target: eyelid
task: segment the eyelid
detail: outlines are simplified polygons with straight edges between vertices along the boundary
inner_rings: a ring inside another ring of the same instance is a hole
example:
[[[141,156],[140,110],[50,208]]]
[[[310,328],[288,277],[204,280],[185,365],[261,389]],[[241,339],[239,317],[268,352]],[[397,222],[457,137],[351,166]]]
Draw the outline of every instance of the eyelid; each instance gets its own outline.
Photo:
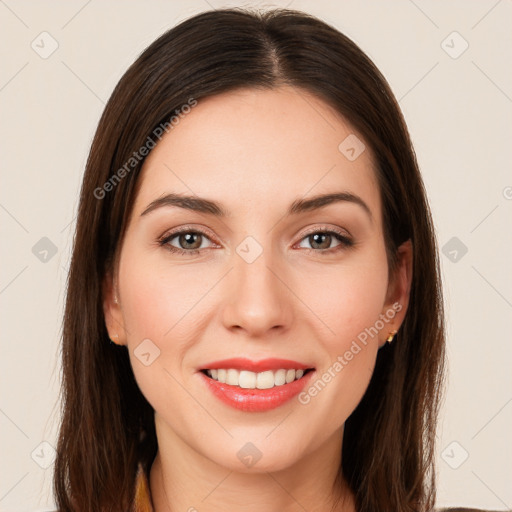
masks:
[[[213,242],[212,238],[216,238],[206,228],[189,225],[184,225],[177,228],[169,230],[171,231],[166,231],[163,235],[159,237],[159,241],[163,240],[172,236],[180,234],[184,232],[198,232],[206,236]],[[324,225],[314,226],[301,233],[299,241],[310,234],[322,232],[332,231],[342,236],[351,238],[351,234],[346,230],[337,227]]]
[[[317,225],[301,233],[301,240],[310,234],[320,232],[334,232],[346,238],[352,238],[352,235],[346,230],[338,227],[325,225]]]
[[[216,237],[211,234],[206,228],[189,225],[183,225],[178,228],[172,229],[166,232],[161,236],[157,240],[160,245],[166,245],[170,240],[183,233],[188,233],[192,232],[201,234],[210,240],[214,245],[220,245],[220,243],[216,241]],[[194,251],[200,251],[205,249],[191,249],[185,251],[188,253],[194,253]],[[180,250],[182,249],[174,248]]]
[[[346,230],[335,226],[319,225],[312,227],[301,233],[299,240],[295,243],[293,247],[301,244],[303,240],[307,239],[310,235],[318,233],[328,234],[335,237],[339,243],[337,246],[323,250],[318,250],[311,248],[302,248],[305,252],[316,254],[323,257],[336,254],[340,251],[352,248],[356,243],[351,234]]]
[[[169,245],[170,240],[183,233],[197,233],[203,235],[215,245],[220,245],[206,228],[189,225],[184,225],[177,228],[173,229],[164,233],[158,240],[159,245],[163,246],[168,245],[173,248],[170,251],[182,254],[193,255],[213,247],[198,249],[182,249]],[[353,238],[348,231],[338,227],[323,225],[317,225],[307,229],[301,233],[299,240],[292,246],[294,247],[300,243],[311,234],[320,233],[333,233],[339,236],[341,240],[339,240],[342,245],[344,244],[349,246],[354,244]],[[303,248],[303,250],[326,254],[336,251],[336,247],[330,249],[322,250]]]
[[[209,229],[199,225],[187,224],[181,225],[179,227],[168,230],[160,237],[164,238],[173,234],[178,234],[184,232],[199,232],[206,235],[211,238],[215,238],[214,234]]]

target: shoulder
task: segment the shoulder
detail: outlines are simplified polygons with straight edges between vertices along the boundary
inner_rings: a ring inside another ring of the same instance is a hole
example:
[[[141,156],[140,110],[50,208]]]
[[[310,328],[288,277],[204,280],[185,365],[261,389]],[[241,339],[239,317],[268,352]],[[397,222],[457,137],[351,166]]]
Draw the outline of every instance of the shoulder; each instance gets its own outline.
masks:
[[[470,508],[460,507],[449,507],[451,508],[446,508],[436,509],[436,511],[434,512],[500,512],[498,511],[491,510],[485,509]],[[504,511],[507,512],[512,512],[512,511]]]

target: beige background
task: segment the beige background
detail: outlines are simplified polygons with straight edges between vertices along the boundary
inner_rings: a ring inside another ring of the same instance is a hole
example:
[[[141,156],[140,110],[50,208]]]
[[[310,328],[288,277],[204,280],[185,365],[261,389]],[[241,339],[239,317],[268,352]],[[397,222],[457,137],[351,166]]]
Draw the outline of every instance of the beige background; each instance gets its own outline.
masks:
[[[79,188],[89,146],[102,109],[118,79],[139,53],[161,33],[194,13],[229,5],[286,6],[315,14],[344,32],[366,51],[388,79],[402,107],[413,138],[431,202],[441,248],[448,320],[449,383],[440,426],[438,454],[439,506],[462,505],[503,510],[512,507],[512,443],[511,328],[512,310],[511,239],[512,177],[510,172],[512,131],[511,115],[512,99],[512,1],[506,0],[437,2],[417,0],[367,1],[288,0],[274,3],[205,1],[43,1],[0,0],[0,43],[1,173],[0,206],[1,238],[0,295],[2,339],[0,414],[1,444],[0,511],[51,510],[52,451],[58,417],[57,397],[60,374],[58,355],[63,298]]]

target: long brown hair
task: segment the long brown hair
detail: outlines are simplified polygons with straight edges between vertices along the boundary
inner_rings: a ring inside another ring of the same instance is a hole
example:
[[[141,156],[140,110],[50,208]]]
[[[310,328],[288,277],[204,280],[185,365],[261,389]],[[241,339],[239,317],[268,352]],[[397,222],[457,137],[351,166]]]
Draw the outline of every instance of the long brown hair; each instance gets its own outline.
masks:
[[[157,450],[153,409],[142,395],[134,378],[126,348],[109,343],[102,306],[102,284],[113,267],[134,201],[137,181],[144,159],[130,160],[141,147],[158,141],[156,127],[165,126],[189,102],[239,88],[274,88],[284,84],[313,93],[340,113],[361,134],[375,158],[383,208],[383,223],[390,272],[395,268],[397,247],[409,238],[414,246],[413,277],[408,311],[395,341],[379,350],[375,370],[365,396],[345,424],[342,461],[338,476],[344,475],[355,494],[358,512],[430,511],[435,501],[434,447],[436,422],[444,373],[444,324],[438,255],[430,211],[415,155],[402,114],[386,80],[361,49],[336,29],[310,15],[282,8],[265,12],[237,9],[222,9],[198,14],[163,34],[144,51],[119,81],[102,115],[91,148],[82,185],[65,308],[62,353],[63,362],[62,417],[54,476],[54,488],[59,511],[127,511],[131,506],[138,463],[148,472]]]

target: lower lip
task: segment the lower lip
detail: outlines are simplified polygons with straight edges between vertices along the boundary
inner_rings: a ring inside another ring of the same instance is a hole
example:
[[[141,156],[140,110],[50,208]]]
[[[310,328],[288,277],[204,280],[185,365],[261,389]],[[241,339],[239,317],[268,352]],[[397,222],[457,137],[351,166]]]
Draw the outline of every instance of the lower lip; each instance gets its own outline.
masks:
[[[226,404],[236,409],[248,412],[261,412],[274,409],[284,404],[300,393],[310,381],[312,376],[316,372],[310,371],[301,378],[290,383],[268,389],[246,389],[219,382],[207,376],[203,373],[199,372],[205,381],[208,388],[214,395]]]

